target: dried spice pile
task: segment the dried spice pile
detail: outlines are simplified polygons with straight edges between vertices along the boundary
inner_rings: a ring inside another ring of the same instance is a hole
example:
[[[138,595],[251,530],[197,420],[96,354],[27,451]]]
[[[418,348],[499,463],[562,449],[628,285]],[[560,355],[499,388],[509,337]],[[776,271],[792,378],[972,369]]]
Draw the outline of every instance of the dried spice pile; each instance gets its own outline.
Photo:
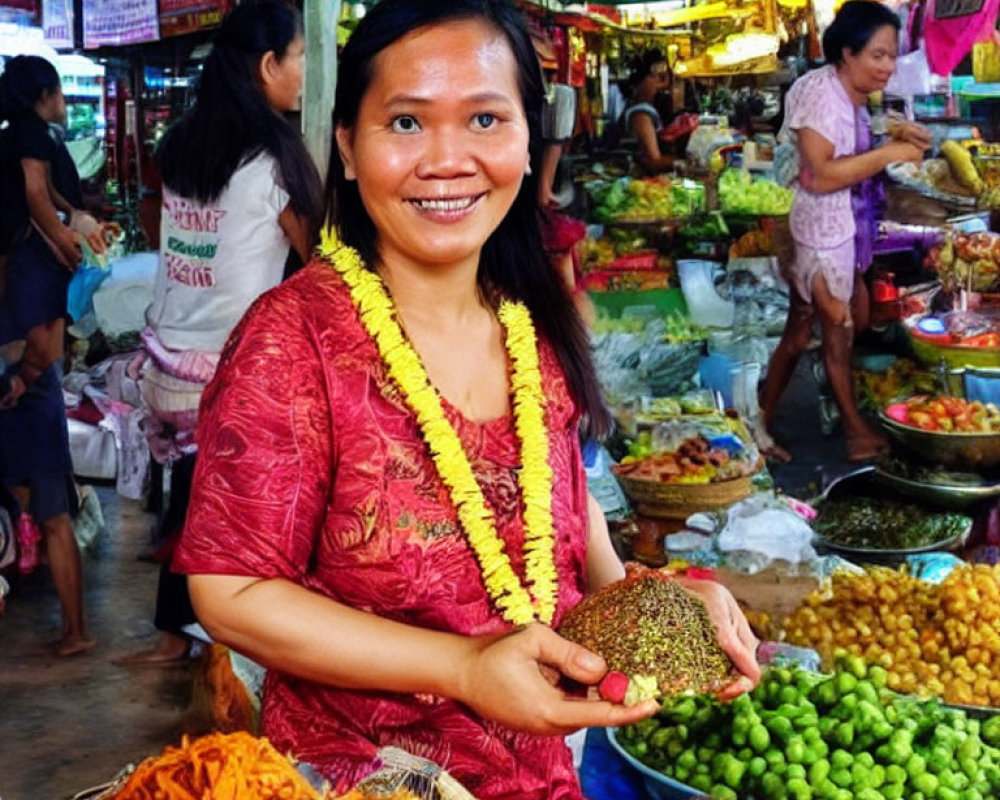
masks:
[[[562,636],[602,655],[612,673],[621,673],[628,678],[626,704],[661,695],[671,695],[686,690],[715,691],[738,677],[732,663],[716,641],[716,631],[703,602],[667,576],[654,570],[640,570],[586,598],[566,616],[558,631]]]

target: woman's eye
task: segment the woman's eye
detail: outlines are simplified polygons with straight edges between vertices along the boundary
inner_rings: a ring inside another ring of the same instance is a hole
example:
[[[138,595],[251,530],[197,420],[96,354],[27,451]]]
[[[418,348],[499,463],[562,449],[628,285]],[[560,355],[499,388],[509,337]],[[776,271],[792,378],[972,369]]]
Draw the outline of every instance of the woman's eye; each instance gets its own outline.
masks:
[[[479,113],[474,116],[473,121],[475,126],[481,129],[487,129],[494,125],[496,121],[496,116],[490,113]]]
[[[414,117],[407,115],[402,115],[394,118],[391,122],[391,127],[395,132],[404,133],[411,133],[419,130],[419,125]]]

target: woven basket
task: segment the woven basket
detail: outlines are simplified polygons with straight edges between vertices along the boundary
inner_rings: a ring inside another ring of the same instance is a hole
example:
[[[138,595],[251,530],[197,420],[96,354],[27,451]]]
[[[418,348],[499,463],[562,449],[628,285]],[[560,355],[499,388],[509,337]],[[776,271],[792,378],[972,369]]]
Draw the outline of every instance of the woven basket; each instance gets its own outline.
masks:
[[[617,475],[618,479],[627,495],[636,505],[638,513],[643,516],[662,519],[686,519],[694,513],[725,508],[749,496],[752,492],[752,475],[709,484],[692,484],[666,483]]]

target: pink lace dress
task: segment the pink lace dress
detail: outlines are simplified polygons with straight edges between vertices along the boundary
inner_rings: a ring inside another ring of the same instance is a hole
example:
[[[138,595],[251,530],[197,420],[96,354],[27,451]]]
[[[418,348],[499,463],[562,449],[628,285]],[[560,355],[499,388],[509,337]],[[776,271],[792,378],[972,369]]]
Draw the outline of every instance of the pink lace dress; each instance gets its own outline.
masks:
[[[318,260],[258,301],[235,331],[204,399],[198,436],[200,450],[187,524],[173,565],[181,572],[283,577],[349,606],[403,623],[465,635],[489,634],[509,629],[486,594],[477,565],[411,413],[387,375],[374,344],[361,324],[344,285],[332,266]],[[315,765],[342,791],[369,772],[376,749],[392,744],[440,763],[481,800],[548,798],[572,800],[582,797],[563,738],[526,735],[482,719],[467,708],[447,698],[337,689],[271,671],[266,678],[261,727],[278,748]],[[554,482],[555,557],[560,579],[556,622],[582,597],[586,540],[586,486],[577,436],[577,413],[552,349],[543,343],[540,351]],[[517,573],[523,576],[521,503],[516,478],[520,457],[511,417],[476,424],[446,404],[446,413],[458,431]]]
[[[816,274],[822,274],[833,296],[846,303],[850,303],[857,264],[854,239],[856,231],[850,187],[826,194],[813,193],[806,188],[810,181],[809,169],[802,163],[799,180],[794,183],[795,193],[789,223],[796,250],[795,260],[791,268],[791,281],[802,298],[810,302]],[[853,156],[857,151],[857,133],[859,124],[866,124],[867,112],[852,103],[833,66],[828,65],[809,72],[794,83],[786,98],[786,116],[779,135],[781,141],[797,145],[799,131],[804,128],[811,129],[833,144],[835,157]]]

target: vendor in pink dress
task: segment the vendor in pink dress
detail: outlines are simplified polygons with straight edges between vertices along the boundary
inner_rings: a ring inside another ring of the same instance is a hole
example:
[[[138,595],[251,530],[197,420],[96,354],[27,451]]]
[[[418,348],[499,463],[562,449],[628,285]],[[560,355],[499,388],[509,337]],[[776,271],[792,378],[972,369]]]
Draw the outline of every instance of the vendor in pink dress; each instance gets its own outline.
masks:
[[[260,726],[276,747],[314,765],[342,791],[372,770],[377,749],[391,744],[437,762],[482,800],[578,800],[582,796],[563,735],[581,727],[627,725],[655,712],[656,702],[628,708],[596,699],[568,697],[557,685],[559,675],[593,686],[607,671],[601,658],[562,638],[552,630],[584,594],[623,576],[599,508],[588,494],[578,438],[581,420],[599,435],[608,425],[581,320],[540,244],[535,178],[540,150],[541,77],[529,37],[515,8],[500,0],[382,0],[360,22],[339,59],[333,152],[328,189],[330,227],[314,261],[254,305],[232,335],[203,402],[198,432],[199,454],[190,509],[175,565],[188,574],[195,610],[211,635],[268,667]],[[746,691],[759,679],[754,638],[730,593],[711,581],[689,581],[684,586],[704,598],[721,642],[743,675],[726,693]]]
[[[762,426],[769,431],[777,406],[799,359],[808,346],[814,318],[818,316],[822,333],[824,366],[845,427],[848,460],[861,461],[877,456],[887,444],[864,420],[853,397],[850,364],[854,334],[868,325],[868,295],[862,276],[871,261],[873,214],[870,179],[896,161],[919,162],[930,143],[929,131],[915,124],[901,126],[898,138],[872,150],[866,104],[868,95],[884,88],[896,68],[898,19],[889,8],[871,0],[850,0],[844,4],[822,38],[826,65],[798,79],[787,94],[785,119],[778,139],[797,148],[799,169],[789,224],[796,252],[788,273],[792,301],[782,339],[770,363],[762,404]],[[788,461],[789,455],[764,434],[767,454]]]

